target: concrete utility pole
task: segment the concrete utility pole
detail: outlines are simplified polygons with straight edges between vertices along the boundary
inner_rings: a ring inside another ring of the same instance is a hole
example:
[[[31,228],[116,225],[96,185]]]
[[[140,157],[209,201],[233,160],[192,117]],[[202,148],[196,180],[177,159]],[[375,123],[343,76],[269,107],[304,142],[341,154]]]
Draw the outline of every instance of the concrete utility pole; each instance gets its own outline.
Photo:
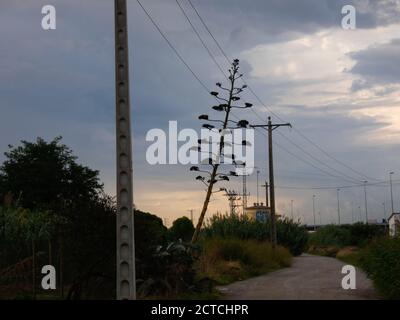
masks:
[[[365,212],[366,220],[366,224],[368,224],[368,213],[367,198],[367,194],[366,185],[368,181],[364,181],[364,187],[365,203]]]
[[[269,205],[269,197],[268,193],[269,193],[268,183],[266,180],[264,185],[260,185],[266,189],[265,199],[266,203],[265,204],[267,208]]]
[[[390,180],[390,184],[391,200],[391,206],[392,212],[390,213],[394,213],[394,209],[393,194],[392,178],[392,176],[394,173],[395,172],[390,172],[389,174]]]
[[[127,19],[127,7],[126,0],[114,0],[115,22],[115,47],[116,101],[116,116],[117,186],[117,231],[116,229],[117,243],[116,263],[117,275],[116,294],[118,300],[136,299],[135,249],[134,236],[133,191],[132,162],[132,150],[130,120],[129,70],[128,40]]]
[[[340,189],[337,189],[337,205],[338,221],[338,225],[342,224],[341,223],[340,218],[340,204],[339,193]]]
[[[271,233],[272,247],[275,248],[277,244],[276,223],[275,199],[274,177],[273,160],[273,143],[272,132],[277,128],[283,126],[288,126],[292,127],[290,123],[280,124],[272,124],[271,117],[268,117],[267,125],[256,125],[250,126],[254,128],[259,127],[267,128],[268,132],[268,145],[269,167],[269,178],[270,200],[271,222]]]
[[[316,224],[315,209],[315,197],[317,196],[313,195],[312,197],[313,201],[313,212],[314,228],[314,232],[316,229]]]
[[[245,210],[247,206],[247,180],[246,182],[247,176],[247,171],[245,167],[244,169],[244,173],[242,179],[243,177],[243,192],[242,199],[243,213],[243,217],[245,214]]]

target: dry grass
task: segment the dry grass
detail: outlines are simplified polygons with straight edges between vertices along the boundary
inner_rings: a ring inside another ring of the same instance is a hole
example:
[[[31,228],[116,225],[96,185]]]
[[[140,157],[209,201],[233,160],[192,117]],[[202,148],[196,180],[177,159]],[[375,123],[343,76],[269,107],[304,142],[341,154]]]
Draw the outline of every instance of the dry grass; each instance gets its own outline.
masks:
[[[292,257],[287,249],[279,246],[274,251],[269,242],[262,242],[254,240],[224,239],[216,238],[204,240],[202,254],[200,258],[198,268],[201,275],[212,279],[221,284],[226,284],[232,282],[267,273],[280,268],[290,266]]]

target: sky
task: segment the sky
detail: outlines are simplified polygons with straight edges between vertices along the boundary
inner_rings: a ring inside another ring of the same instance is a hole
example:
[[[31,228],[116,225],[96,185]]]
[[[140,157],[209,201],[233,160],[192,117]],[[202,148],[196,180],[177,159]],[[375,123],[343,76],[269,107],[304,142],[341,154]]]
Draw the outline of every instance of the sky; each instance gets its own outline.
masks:
[[[391,211],[390,192],[388,185],[389,172],[394,171],[394,208],[400,211],[400,128],[400,0],[248,0],[192,0],[193,5],[230,59],[239,58],[244,78],[263,103],[247,90],[241,99],[254,104],[253,111],[237,111],[237,116],[257,125],[271,115],[274,122],[291,122],[293,129],[283,127],[274,131],[274,152],[277,212],[290,217],[292,199],[294,218],[307,223],[313,223],[312,200],[315,194],[316,222],[333,223],[337,221],[337,188],[339,188],[341,222],[365,219],[363,180],[368,180],[367,193],[368,216],[371,220],[384,218],[383,203],[386,207],[386,216]],[[99,171],[107,193],[115,195],[115,103],[114,80],[114,25],[113,0],[30,0],[5,0],[0,2],[0,162],[9,144],[17,145],[21,139],[32,141],[40,136],[48,140],[60,135],[79,158],[79,162]],[[146,160],[146,151],[150,144],[145,138],[149,130],[159,128],[167,131],[169,121],[178,121],[178,129],[191,128],[199,130],[202,124],[197,118],[199,114],[212,114],[211,106],[216,102],[197,81],[157,31],[136,1],[128,0],[132,124],[133,134],[134,201],[137,208],[159,215],[170,225],[173,220],[194,210],[194,218],[198,217],[205,195],[204,186],[197,181],[187,165],[149,165]],[[142,4],[171,43],[207,88],[215,91],[215,83],[225,79],[193,31],[175,0],[141,0]],[[267,178],[267,143],[265,133],[256,130],[255,150],[257,170],[247,178],[250,204],[257,201],[256,171],[259,170],[259,184]],[[229,67],[227,61],[202,24],[188,0],[178,0],[220,66],[225,70]],[[44,31],[41,26],[42,7],[48,3],[56,8],[57,29]],[[356,30],[342,29],[343,5],[353,5],[356,9]],[[209,214],[228,211],[228,199],[221,193],[215,193],[210,204]],[[241,192],[241,178],[236,178],[221,186]],[[266,190],[259,187],[260,203]]]

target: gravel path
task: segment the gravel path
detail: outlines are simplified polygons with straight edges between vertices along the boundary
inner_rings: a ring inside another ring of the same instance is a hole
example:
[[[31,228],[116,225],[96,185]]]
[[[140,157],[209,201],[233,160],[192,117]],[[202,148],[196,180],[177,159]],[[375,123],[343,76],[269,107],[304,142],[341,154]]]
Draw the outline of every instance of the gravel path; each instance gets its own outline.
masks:
[[[356,268],[356,290],[343,290],[341,284],[342,278],[346,275],[341,273],[342,267],[346,264],[334,258],[324,257],[304,254],[294,258],[291,267],[283,269],[261,276],[238,282],[218,288],[224,294],[223,299],[274,300],[281,300],[285,299],[294,300],[321,300],[330,299],[349,300],[372,299],[378,299],[372,283],[360,269]]]

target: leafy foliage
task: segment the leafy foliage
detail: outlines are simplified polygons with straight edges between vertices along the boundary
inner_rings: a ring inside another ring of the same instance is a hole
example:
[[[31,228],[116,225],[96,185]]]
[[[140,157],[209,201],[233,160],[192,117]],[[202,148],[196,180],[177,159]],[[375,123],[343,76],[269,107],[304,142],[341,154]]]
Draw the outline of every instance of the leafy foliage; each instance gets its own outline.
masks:
[[[91,298],[114,298],[115,250],[115,207],[113,199],[104,194],[97,171],[78,164],[71,150],[61,142],[61,136],[49,142],[39,138],[34,142],[22,141],[19,147],[10,146],[10,150],[5,153],[6,159],[0,168],[0,199],[8,199],[4,204],[17,206],[13,215],[7,215],[6,219],[12,219],[7,225],[7,239],[12,235],[20,234],[19,240],[2,242],[1,252],[3,265],[11,265],[29,256],[31,252],[26,240],[30,239],[37,240],[37,250],[48,244],[42,240],[47,238],[52,245],[54,262],[62,263],[64,284],[70,285],[70,296]],[[101,283],[100,288],[89,293],[89,280]],[[3,209],[2,218],[6,214]]]
[[[230,216],[213,216],[207,223],[203,231],[203,236],[206,238],[218,237],[225,238],[236,238],[246,240],[251,239],[261,241],[265,241],[270,239],[270,223],[268,223],[252,220],[246,217]],[[286,219],[277,221],[277,234],[278,244],[279,244],[289,249],[292,254],[297,255],[301,254],[305,250],[308,239],[308,235],[306,229],[298,223]]]
[[[3,193],[3,198],[6,192],[11,192],[18,201],[19,206],[30,209],[59,209],[67,204],[77,200],[95,200],[102,190],[102,186],[99,182],[98,175],[98,171],[92,170],[76,163],[76,158],[68,147],[61,143],[61,137],[57,137],[49,143],[41,138],[37,138],[36,142],[21,141],[21,145],[17,147],[9,146],[10,150],[5,152],[6,160],[0,168],[0,181],[1,185],[0,189]]]
[[[385,298],[392,299],[400,299],[400,238],[380,238],[375,240],[363,250],[360,259],[359,258],[362,267],[367,273],[369,277],[373,280],[376,287]]]
[[[157,247],[161,245],[165,245],[167,242],[166,237],[167,233],[167,229],[163,224],[162,220],[158,217],[149,213],[138,210],[135,210],[134,222],[135,226],[135,247],[137,270],[137,274],[138,278],[148,278],[148,271],[154,266],[154,253]]]
[[[190,241],[195,229],[192,222],[189,218],[185,217],[180,217],[182,218],[179,218],[174,221],[172,226],[168,231],[169,236],[170,240],[175,241],[181,240],[185,242],[186,242]]]
[[[277,240],[280,245],[284,247],[288,248],[291,254],[296,256],[302,254],[306,248],[308,243],[308,234],[306,228],[298,223],[294,222],[287,218],[283,220],[278,220],[276,225],[277,229]]]
[[[340,248],[347,246],[357,246],[361,247],[367,244],[372,239],[376,237],[382,236],[385,232],[379,226],[361,223],[357,223],[352,225],[331,225],[325,226],[319,229],[314,233],[310,237],[309,245],[316,246],[334,246]]]
[[[146,271],[146,278],[138,280],[139,289],[138,292],[140,296],[145,297],[150,295],[155,296],[160,296],[175,295],[181,292],[186,292],[194,289],[195,279],[195,271],[193,267],[195,259],[195,255],[193,255],[193,251],[195,248],[190,245],[179,242],[173,242],[166,245],[160,246],[156,248],[152,255],[152,263]]]

